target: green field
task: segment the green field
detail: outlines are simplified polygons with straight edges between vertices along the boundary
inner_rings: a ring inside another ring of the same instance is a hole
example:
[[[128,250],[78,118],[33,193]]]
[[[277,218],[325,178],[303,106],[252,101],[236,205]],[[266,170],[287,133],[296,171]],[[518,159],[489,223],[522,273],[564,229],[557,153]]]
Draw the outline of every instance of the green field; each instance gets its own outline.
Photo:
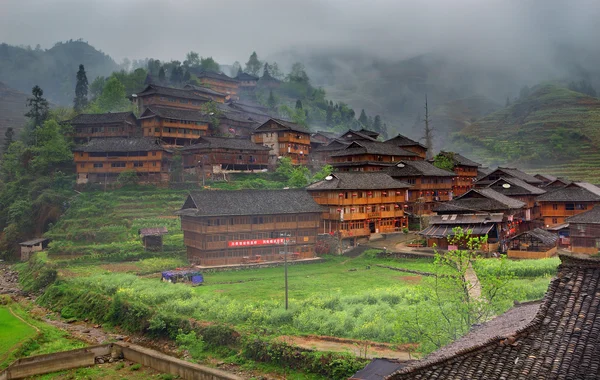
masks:
[[[7,306],[0,306],[0,361],[10,353],[14,349],[16,345],[33,337],[36,335],[36,330],[13,315]]]

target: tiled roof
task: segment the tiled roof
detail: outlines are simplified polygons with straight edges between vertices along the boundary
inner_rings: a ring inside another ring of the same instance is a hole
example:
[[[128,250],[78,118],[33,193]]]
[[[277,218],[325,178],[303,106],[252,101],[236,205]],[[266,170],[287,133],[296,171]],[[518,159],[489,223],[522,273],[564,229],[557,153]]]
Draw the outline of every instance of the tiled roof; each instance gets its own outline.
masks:
[[[593,184],[586,182],[574,182],[573,184],[578,187],[583,188],[591,192],[592,193],[597,195],[600,196],[600,187],[597,186]]]
[[[364,133],[360,131],[350,129],[345,132],[339,135],[338,137],[339,139],[348,140],[352,141],[353,137],[351,136],[356,136],[362,139],[370,141],[377,141],[376,138],[375,138],[368,134]]]
[[[189,90],[207,94],[210,95],[225,97],[228,95],[211,89],[207,87],[194,85],[190,84],[187,84],[184,88]]]
[[[586,201],[595,202],[600,201],[600,195],[594,193],[585,188],[577,186],[568,185],[568,186],[560,188],[552,189],[546,187],[547,193],[541,195],[536,198],[537,201],[558,202],[581,201]]]
[[[333,189],[348,190],[369,190],[409,188],[411,185],[394,179],[384,172],[336,172],[331,174],[332,179],[330,181],[326,179],[312,184],[307,187],[307,190],[329,190]]]
[[[256,129],[255,131],[257,131],[262,127],[271,121],[273,121],[282,127],[283,130],[291,130],[297,132],[310,134],[310,132],[306,129],[300,125],[296,124],[295,123],[283,120],[274,118],[269,118],[269,119]]]
[[[511,168],[499,167],[487,175],[489,175],[497,173],[501,176],[506,177],[514,177],[522,180],[530,184],[536,185],[540,185],[544,182],[539,179],[516,168]],[[485,177],[478,182],[483,183],[488,182]]]
[[[392,167],[394,164],[389,162],[377,161],[363,160],[365,161],[355,161],[333,162],[329,164],[335,168],[346,167],[357,167],[369,165],[372,166],[378,166],[388,168]]]
[[[93,138],[85,145],[73,149],[74,151],[83,152],[92,152],[96,153],[101,152],[131,152],[152,151],[165,150],[156,139],[146,137],[134,138],[108,137],[110,138]]]
[[[287,214],[310,213],[321,213],[324,209],[316,203],[311,195],[305,189],[295,190],[247,190],[225,191],[213,191],[209,190],[196,192],[191,192],[188,199],[184,205],[192,205],[188,208],[183,208],[175,214],[194,216],[226,216],[249,215]]]
[[[474,380],[513,379],[600,379],[600,346],[598,321],[600,317],[600,303],[597,296],[600,292],[600,259],[584,255],[560,254],[561,263],[557,275],[551,282],[542,303],[531,321],[527,323],[534,309],[509,312],[503,317],[498,327],[487,329],[486,334],[477,340],[465,340],[464,345],[457,350],[415,363],[398,371],[387,378],[392,380],[409,379],[419,380],[430,379],[470,379]]]
[[[556,180],[558,178],[556,177],[551,175],[545,174],[536,174],[535,177],[545,182],[551,182]]]
[[[454,177],[456,174],[452,172],[439,168],[426,161],[400,161],[392,167],[389,170],[390,175],[394,177],[411,177],[426,176],[449,177]]]
[[[239,82],[237,80],[226,75],[225,74],[214,71],[208,70],[203,70],[191,69],[190,72],[199,78],[208,78],[225,81],[238,83],[236,82]]]
[[[515,177],[509,178],[503,177],[488,185],[489,188],[493,188],[497,191],[507,196],[528,195],[538,195],[546,193],[546,190],[540,188],[529,184]],[[510,187],[503,187],[504,183],[510,185]]]
[[[553,181],[550,182],[543,187],[547,188],[558,187],[562,187],[568,185],[572,183],[573,182],[569,180],[564,178],[558,178]]]
[[[349,146],[351,142],[343,140],[337,139],[335,139],[325,145],[322,145],[314,149],[313,152],[326,151],[339,151],[344,149]]]
[[[502,213],[477,213],[475,214],[464,214],[442,215],[434,215],[430,217],[429,222],[431,224],[466,224],[489,223],[493,223],[502,222],[504,214]]]
[[[163,235],[168,233],[168,232],[167,228],[163,226],[164,227],[144,228],[143,228],[138,231],[139,235],[144,236],[158,236]]]
[[[569,217],[566,221],[570,224],[571,223],[594,224],[600,224],[600,206],[596,206],[590,210],[586,211],[574,216]]]
[[[234,78],[237,79],[239,81],[258,81],[259,79],[259,77],[251,75],[247,73],[243,72],[238,72],[237,76]]]
[[[360,133],[364,135],[370,136],[371,137],[375,139],[380,135],[378,132],[373,131],[363,128],[362,129],[358,131]]]
[[[412,157],[419,156],[415,153],[393,145],[375,141],[353,141],[348,147],[338,152],[331,154],[331,157],[350,156],[350,155],[371,154],[401,157]]]
[[[154,115],[158,116],[162,118],[182,120],[189,121],[195,121],[210,122],[210,117],[202,112],[200,111],[158,106],[150,105],[144,112],[140,117],[140,119],[151,117]]]
[[[465,157],[458,153],[441,151],[439,154],[444,156],[452,160],[455,166],[456,165],[468,166],[477,167],[481,167],[482,165]]]
[[[520,209],[526,205],[524,202],[510,198],[490,188],[485,188],[481,189],[470,189],[468,192],[453,200],[439,204],[432,210],[438,212],[448,212],[453,211],[457,212],[474,211],[497,211],[513,209]]]
[[[187,146],[181,149],[184,151],[200,149],[221,149],[244,150],[269,151],[271,148],[254,143],[250,139],[236,138],[212,137],[200,137],[195,144]]]
[[[548,246],[555,246],[558,240],[558,235],[539,228],[535,228],[535,229],[521,233],[510,239],[511,240],[517,239],[521,236],[526,235],[530,236],[540,241],[544,244]]]
[[[422,144],[403,135],[399,134],[397,136],[387,140],[384,142],[393,144],[397,146],[420,146],[424,148],[426,148],[426,146]]]
[[[135,115],[131,112],[126,112],[112,113],[108,113],[96,114],[80,114],[67,122],[73,124],[96,124],[115,123],[126,122],[128,118],[133,117],[131,118],[135,119]]]
[[[188,99],[203,101],[207,102],[211,100],[210,98],[202,96],[195,94],[191,90],[160,86],[153,84],[149,84],[145,89],[135,95],[141,97],[154,94]]]
[[[479,180],[491,173],[491,170],[489,168],[485,167],[479,167],[477,170],[478,174],[477,175],[477,180]]]
[[[387,359],[381,359],[377,358],[372,360],[365,368],[359,371],[348,380],[383,380],[387,376],[406,366],[406,364]]]

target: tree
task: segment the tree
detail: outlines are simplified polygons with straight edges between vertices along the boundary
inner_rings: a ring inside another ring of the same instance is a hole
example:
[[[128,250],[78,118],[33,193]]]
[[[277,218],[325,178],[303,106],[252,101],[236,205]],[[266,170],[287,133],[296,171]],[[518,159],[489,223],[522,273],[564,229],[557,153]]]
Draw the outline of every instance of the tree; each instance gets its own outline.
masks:
[[[2,151],[3,153],[7,152],[8,148],[12,143],[14,140],[14,130],[12,127],[8,127],[5,132],[5,136],[3,149]]]
[[[230,76],[232,77],[236,77],[242,73],[243,73],[241,65],[239,62],[240,61],[235,61],[232,66],[230,70]]]
[[[190,52],[186,54],[186,59],[184,62],[184,66],[195,67],[199,67],[201,63],[200,57],[198,53],[196,52],[190,51]]]
[[[183,81],[186,83],[190,81],[191,79],[191,75],[189,71],[187,70],[186,70],[184,75],[183,77]]]
[[[30,162],[30,167],[36,172],[42,175],[62,168],[66,168],[72,165],[73,156],[71,150],[71,143],[67,138],[69,130],[64,126],[53,120],[48,120],[39,128],[34,131],[35,137],[35,144],[31,149],[33,153],[33,157]]]
[[[129,102],[126,97],[125,87],[115,76],[111,76],[106,83],[101,95],[98,97],[97,104],[100,112],[116,112],[126,110],[129,106]]]
[[[297,99],[296,103],[295,108],[298,109],[302,110],[303,108],[303,107],[302,103],[300,99]]]
[[[310,81],[303,64],[299,62],[295,62],[292,66],[290,73],[288,75],[288,80],[291,82],[297,82],[302,83],[309,84]]]
[[[183,80],[184,73],[183,72],[183,68],[178,64],[172,66],[171,73],[169,79],[172,84],[180,84]]]
[[[209,71],[219,72],[220,70],[220,66],[212,57],[209,57],[205,58],[201,58],[200,63],[200,67],[202,70]]]
[[[89,87],[90,102],[91,100],[92,102],[98,98],[102,92],[106,82],[106,78],[98,76],[93,80]]]
[[[284,76],[283,72],[279,69],[277,62],[273,62],[273,63],[269,65],[269,67],[270,75],[274,78],[278,79],[279,80],[283,80]]]
[[[249,59],[245,66],[245,71],[250,74],[256,76],[258,76],[262,64],[259,60],[257,55],[254,51],[249,58]]]
[[[271,76],[269,72],[269,67],[268,63],[265,63],[264,66],[263,70],[263,74],[262,77],[267,78],[269,78]]]
[[[434,160],[433,165],[441,169],[452,171],[454,170],[454,153],[452,152],[441,152],[435,156]]]
[[[333,166],[327,164],[323,166],[322,166],[320,170],[315,173],[312,178],[312,181],[315,182],[323,180],[329,175],[333,172]]]
[[[74,108],[77,113],[81,112],[87,107],[88,101],[88,81],[85,70],[84,65],[80,63],[79,68],[76,77],[77,81],[76,83],[74,103]]]
[[[425,116],[424,120],[423,120],[425,124],[424,129],[424,134],[423,139],[425,140],[425,144],[427,149],[426,158],[429,160],[431,160],[433,156],[433,128],[430,127],[430,122],[428,110],[428,106],[427,95],[425,101]]]
[[[373,120],[372,129],[377,132],[381,134],[383,134],[383,128],[380,115],[376,115],[374,119]]]
[[[33,87],[32,92],[33,97],[27,99],[27,106],[29,107],[29,111],[24,115],[32,120],[33,129],[41,126],[46,119],[48,118],[49,114],[49,104],[47,100],[43,97],[43,90],[37,85]]]
[[[166,75],[164,67],[161,66],[158,73],[159,82],[161,83],[165,83],[166,79]]]
[[[358,120],[363,126],[363,127],[367,128],[369,123],[368,122],[368,118],[366,114],[364,109],[362,109],[359,117]]]
[[[268,107],[272,110],[275,110],[277,107],[277,100],[274,95],[272,90],[270,90],[269,95],[267,102]]]

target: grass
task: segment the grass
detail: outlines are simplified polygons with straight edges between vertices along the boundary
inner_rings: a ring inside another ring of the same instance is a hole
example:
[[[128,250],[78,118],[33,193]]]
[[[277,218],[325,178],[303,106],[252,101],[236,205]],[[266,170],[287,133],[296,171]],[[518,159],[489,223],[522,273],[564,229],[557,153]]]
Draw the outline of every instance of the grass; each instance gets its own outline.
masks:
[[[132,380],[155,379],[173,379],[173,376],[163,374],[149,368],[140,366],[139,364],[128,363],[125,365],[121,362],[119,363],[110,363],[63,371],[37,376],[36,379],[41,380],[67,379],[76,380],[99,379],[109,380],[126,379]],[[130,370],[135,367],[137,370]]]
[[[32,338],[36,335],[36,330],[13,315],[10,311],[8,306],[0,306],[0,359],[5,357],[20,343]]]

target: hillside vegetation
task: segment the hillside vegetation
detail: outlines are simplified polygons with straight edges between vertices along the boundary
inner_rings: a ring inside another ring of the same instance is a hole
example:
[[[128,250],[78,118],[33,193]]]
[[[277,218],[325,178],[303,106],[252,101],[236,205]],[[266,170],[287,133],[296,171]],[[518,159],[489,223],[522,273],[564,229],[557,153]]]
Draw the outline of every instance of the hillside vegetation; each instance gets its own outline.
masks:
[[[535,87],[529,96],[523,98],[503,109],[488,115],[466,127],[454,135],[452,143],[454,149],[479,160],[486,165],[514,165],[545,173],[567,177],[574,180],[584,180],[592,182],[600,182],[600,154],[598,150],[600,143],[600,100],[553,84],[546,84]]]
[[[0,144],[3,144],[7,128],[12,128],[15,132],[15,137],[19,136],[20,132],[23,128],[27,121],[25,116],[24,116],[27,111],[26,105],[28,96],[27,94],[10,87],[1,82],[0,83]]]

